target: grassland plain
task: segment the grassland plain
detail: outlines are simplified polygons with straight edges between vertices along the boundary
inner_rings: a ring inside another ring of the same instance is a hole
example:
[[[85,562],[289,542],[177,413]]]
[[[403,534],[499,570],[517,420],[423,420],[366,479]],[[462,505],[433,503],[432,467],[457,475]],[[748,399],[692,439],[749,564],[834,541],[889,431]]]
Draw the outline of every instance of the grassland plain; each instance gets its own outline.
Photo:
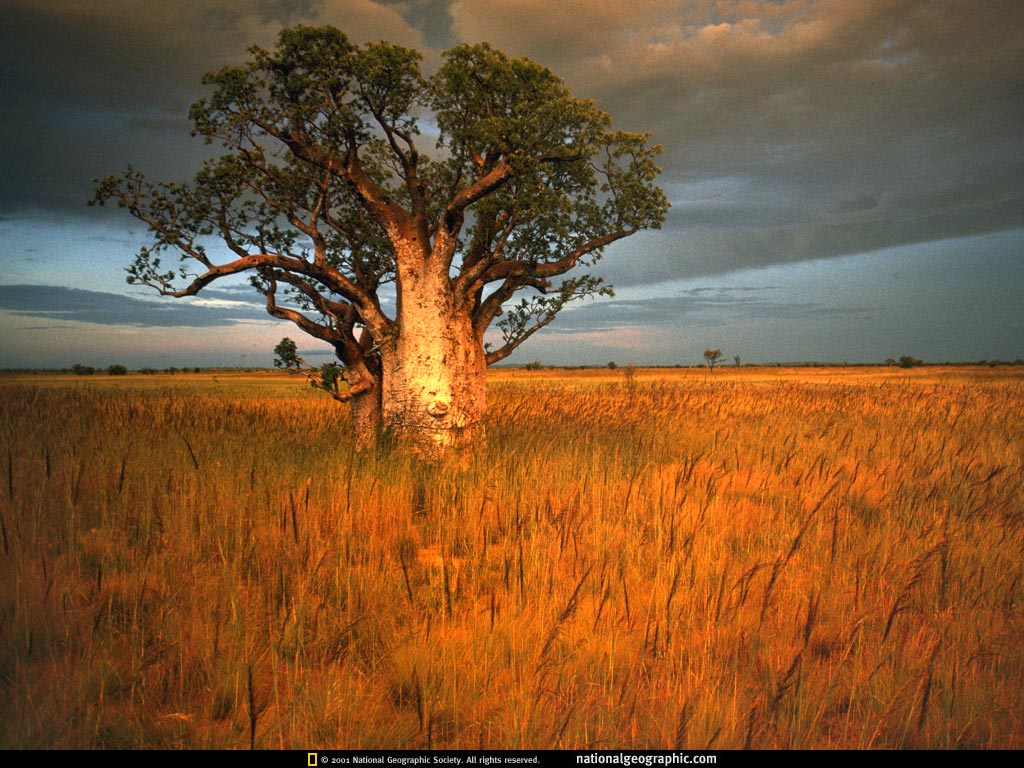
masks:
[[[699,371],[496,371],[490,379],[490,443],[466,468],[426,468],[400,456],[352,450],[345,410],[295,380],[276,376],[6,377],[0,380],[0,748],[343,748],[741,748],[1023,748],[1024,735],[1024,372],[1019,369],[726,369]]]

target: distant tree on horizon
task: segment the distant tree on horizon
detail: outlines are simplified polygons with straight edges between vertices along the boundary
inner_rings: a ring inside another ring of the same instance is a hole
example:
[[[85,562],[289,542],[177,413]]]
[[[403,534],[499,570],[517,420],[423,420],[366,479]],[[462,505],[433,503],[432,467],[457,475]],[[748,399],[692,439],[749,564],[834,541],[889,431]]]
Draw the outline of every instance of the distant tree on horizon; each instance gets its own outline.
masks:
[[[287,370],[300,368],[302,364],[302,360],[298,355],[297,344],[291,338],[285,337],[274,347],[274,358],[273,363],[275,367],[282,368]]]
[[[713,349],[709,348],[704,351],[703,356],[709,369],[713,370],[715,365],[723,356],[721,349]]]

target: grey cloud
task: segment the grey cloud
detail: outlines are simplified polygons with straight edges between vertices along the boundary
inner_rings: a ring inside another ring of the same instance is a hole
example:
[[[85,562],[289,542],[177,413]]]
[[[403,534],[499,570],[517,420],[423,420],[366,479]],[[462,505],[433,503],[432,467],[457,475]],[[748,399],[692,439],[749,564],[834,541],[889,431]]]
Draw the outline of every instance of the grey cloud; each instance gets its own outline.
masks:
[[[807,226],[807,215],[850,214],[849,200],[878,199],[877,215],[860,228],[845,226],[843,247],[831,247],[817,255],[854,252],[886,245],[1019,227],[1024,138],[1018,115],[1024,112],[1024,84],[1020,37],[1007,29],[1019,29],[1020,4],[971,5],[929,2],[927,18],[908,4],[873,3],[877,11],[806,46],[787,45],[786,34],[776,40],[726,41],[700,48],[684,37],[658,55],[642,49],[619,51],[607,70],[573,71],[578,82],[616,115],[626,116],[631,128],[652,128],[665,149],[666,177],[679,179],[726,175],[742,176],[748,188],[733,210],[717,202],[678,200],[671,223],[677,229],[709,224],[728,225],[727,215],[735,212],[734,227],[761,225],[766,212],[789,218],[789,226]],[[778,234],[756,232],[745,250],[760,251],[757,240],[778,240]],[[898,65],[878,63],[887,40]],[[807,257],[800,252],[777,254],[778,262]]]
[[[769,286],[742,288],[703,288],[679,292],[677,296],[637,299],[611,299],[580,306],[562,313],[548,331],[554,334],[575,334],[637,326],[679,327],[684,323],[688,328],[711,327],[737,322],[748,323],[760,320],[797,320],[820,316],[857,315],[872,311],[868,306],[833,306],[818,302],[795,302],[788,298],[783,301],[773,300],[772,293],[778,288]]]
[[[334,350],[327,347],[321,348],[311,348],[298,350],[298,355],[305,359],[316,357],[326,357],[331,358],[332,361],[336,359],[336,354]]]
[[[57,322],[73,321],[103,325],[149,327],[184,327],[207,328],[223,327],[232,323],[266,318],[265,310],[256,303],[235,304],[228,306],[189,304],[179,300],[143,300],[116,294],[78,289],[38,285],[0,285],[0,310],[26,317],[43,318]],[[233,290],[204,291],[204,298],[208,300],[221,298],[239,302],[239,297]]]
[[[426,43],[433,48],[441,49],[450,47],[457,43],[452,30],[452,21],[449,9],[450,0],[378,0],[381,4],[395,9],[408,23],[422,32]]]
[[[154,178],[184,179],[211,150],[189,136],[188,105],[204,93],[202,73],[244,60],[248,45],[271,46],[281,26],[298,22],[335,24],[359,41],[384,38],[419,47],[423,37],[394,10],[368,0],[309,0],[297,4],[278,0],[239,0],[213,4],[174,0],[145,4],[143,13],[137,0],[108,0],[89,4],[72,0],[8,0],[0,5],[0,74],[5,101],[0,110],[0,149],[5,159],[5,173],[0,181],[0,211],[35,207],[71,211],[84,216],[83,203],[90,196],[91,179],[133,165]]]
[[[265,21],[271,21],[286,25],[297,22],[316,15],[316,10],[323,4],[318,0],[259,0],[257,7],[261,18]]]
[[[835,206],[836,213],[841,214],[852,214],[865,212],[875,210],[879,207],[881,201],[881,197],[878,193],[862,195],[854,199],[845,199],[839,200]]]
[[[788,225],[781,215],[785,213],[737,204],[731,208],[685,210],[677,207],[672,216],[672,226],[660,232],[644,233],[610,251],[596,270],[612,285],[624,286],[727,273],[739,270],[868,252],[899,245],[928,242],[1024,227],[1024,192],[1006,188],[1004,196],[979,190],[976,196],[948,190],[910,196],[884,204],[878,210],[817,217],[809,215],[795,204]]]

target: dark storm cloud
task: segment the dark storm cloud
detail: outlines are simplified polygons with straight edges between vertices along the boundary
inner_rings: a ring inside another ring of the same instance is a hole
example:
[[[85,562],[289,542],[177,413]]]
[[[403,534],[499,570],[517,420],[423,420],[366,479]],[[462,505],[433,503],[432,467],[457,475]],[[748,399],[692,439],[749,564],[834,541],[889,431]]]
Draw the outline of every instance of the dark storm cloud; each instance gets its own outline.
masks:
[[[1024,223],[1024,132],[1020,118],[1024,111],[1024,6],[1015,0],[976,4],[950,0],[834,0],[830,2],[714,0],[701,4],[652,0],[618,4],[573,0],[555,4],[538,0],[456,0],[452,5],[455,30],[465,39],[488,39],[515,53],[534,57],[563,73],[576,91],[595,97],[626,128],[652,131],[663,146],[664,179],[675,206],[667,226],[683,241],[694,236],[699,247],[676,249],[647,271],[652,277],[681,276],[852,253],[893,245],[1012,229]],[[727,180],[733,192],[714,198],[700,197],[702,184]]]
[[[424,40],[395,10],[368,0],[232,0],[201,4],[186,0],[6,0],[0,4],[0,76],[5,102],[0,108],[0,143],[6,171],[0,179],[0,211],[63,210],[84,216],[84,201],[91,195],[92,179],[133,165],[154,178],[185,179],[210,152],[201,140],[189,138],[188,105],[203,94],[202,73],[245,60],[247,46],[254,44],[270,47],[282,25],[333,23],[358,41],[384,38],[421,48]]]
[[[234,323],[266,318],[265,310],[260,305],[247,302],[233,291],[215,291],[207,293],[202,303],[188,303],[177,300],[143,300],[116,294],[78,289],[38,285],[0,285],[0,310],[24,317],[44,318],[56,322],[69,321],[112,326],[217,328]]]

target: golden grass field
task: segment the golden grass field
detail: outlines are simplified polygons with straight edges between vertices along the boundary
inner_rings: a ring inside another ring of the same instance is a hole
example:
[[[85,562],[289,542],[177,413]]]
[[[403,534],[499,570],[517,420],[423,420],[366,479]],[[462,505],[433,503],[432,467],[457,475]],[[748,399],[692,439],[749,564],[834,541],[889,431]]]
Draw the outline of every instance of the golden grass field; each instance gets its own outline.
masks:
[[[714,370],[495,371],[490,378],[490,445],[462,469],[428,469],[398,455],[355,453],[346,433],[347,411],[297,379],[274,375],[0,377],[0,747],[5,748],[823,748],[1024,748],[1024,368],[729,369]]]

